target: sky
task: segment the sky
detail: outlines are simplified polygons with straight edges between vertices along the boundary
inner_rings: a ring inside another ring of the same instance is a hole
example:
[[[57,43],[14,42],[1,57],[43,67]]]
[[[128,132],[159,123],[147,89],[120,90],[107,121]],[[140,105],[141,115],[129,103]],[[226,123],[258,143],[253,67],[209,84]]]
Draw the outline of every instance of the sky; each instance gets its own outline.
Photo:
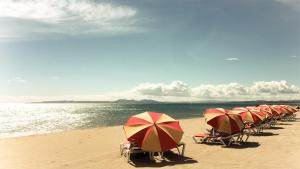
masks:
[[[300,99],[300,80],[299,76],[300,58],[300,0],[185,0],[107,0],[103,1],[95,0],[0,0],[0,102],[17,102],[55,100],[105,100],[128,99],[154,99],[164,101],[244,100],[277,100]]]

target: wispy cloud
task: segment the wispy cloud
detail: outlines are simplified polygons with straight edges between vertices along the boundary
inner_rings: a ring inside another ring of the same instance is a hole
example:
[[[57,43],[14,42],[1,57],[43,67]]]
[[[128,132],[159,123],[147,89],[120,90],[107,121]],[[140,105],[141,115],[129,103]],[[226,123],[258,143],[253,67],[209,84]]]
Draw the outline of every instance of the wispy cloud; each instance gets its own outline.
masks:
[[[12,78],[6,81],[10,84],[23,84],[27,83],[27,81],[21,77],[15,77],[13,78]]]
[[[295,55],[292,55],[288,57],[292,58],[297,58],[297,56]]]
[[[240,59],[233,57],[231,58],[227,58],[224,60],[229,61],[238,61]]]
[[[30,0],[32,1],[24,0],[0,0],[0,24],[2,28],[0,28],[0,34],[5,34],[7,38],[16,38],[14,33],[18,34],[17,38],[33,33],[37,33],[41,34],[46,33],[78,34],[103,33],[115,33],[126,32],[135,30],[135,17],[137,13],[136,9],[126,6],[122,6],[109,3],[106,3],[89,0]],[[4,24],[6,28],[3,28]]]
[[[50,79],[53,80],[58,80],[62,77],[58,76],[51,76]]]
[[[274,0],[274,1],[282,4],[297,10],[300,10],[300,1],[298,0]]]

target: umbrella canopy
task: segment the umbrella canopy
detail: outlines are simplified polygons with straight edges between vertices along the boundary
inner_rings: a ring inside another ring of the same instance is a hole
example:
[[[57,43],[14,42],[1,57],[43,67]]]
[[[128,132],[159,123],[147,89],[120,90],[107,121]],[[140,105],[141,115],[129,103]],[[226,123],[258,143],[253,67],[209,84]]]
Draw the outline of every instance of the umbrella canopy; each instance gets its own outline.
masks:
[[[235,108],[231,111],[229,112],[233,113],[240,114],[242,118],[242,119],[244,122],[248,122],[256,124],[261,123],[259,122],[263,121],[264,117],[254,112],[249,111],[247,108],[240,107],[242,108],[236,107],[238,108]]]
[[[260,110],[267,113],[269,115],[267,116],[272,116],[276,115],[276,114],[272,112],[271,108],[267,105],[259,105]]]
[[[215,109],[209,109],[204,112],[204,116],[207,123],[208,124],[213,127],[216,131],[223,133],[232,134],[240,132],[243,128],[244,126],[241,116],[237,114],[231,113],[227,110],[225,110],[221,108],[217,108]]]
[[[288,106],[294,113],[298,111],[297,110],[296,107],[290,106]]]
[[[294,111],[290,106],[286,105],[280,105],[282,108],[286,110],[286,114],[293,114],[294,112]]]
[[[287,113],[286,112],[286,110],[282,110],[284,109],[280,106],[278,105],[273,105],[272,104],[271,109],[275,111],[280,115]]]
[[[290,106],[289,106],[294,112],[295,113],[298,111],[296,107]]]
[[[272,112],[273,115],[276,116],[280,116],[281,114],[281,113],[280,109],[277,109],[271,105],[270,108]]]
[[[174,119],[169,116],[165,114],[153,112],[143,112],[145,113],[138,114],[129,118],[124,127],[125,134],[129,142],[133,142],[144,151],[155,152],[161,152],[177,147],[177,146],[181,139],[183,134],[183,131],[179,124],[179,121]]]
[[[260,107],[250,106],[245,107],[251,112],[254,112],[258,114],[264,118],[264,120],[268,118],[269,116],[269,114],[263,111],[262,112]]]
[[[284,115],[289,113],[289,111],[281,105],[273,105],[272,107],[281,113],[280,114],[280,115]]]

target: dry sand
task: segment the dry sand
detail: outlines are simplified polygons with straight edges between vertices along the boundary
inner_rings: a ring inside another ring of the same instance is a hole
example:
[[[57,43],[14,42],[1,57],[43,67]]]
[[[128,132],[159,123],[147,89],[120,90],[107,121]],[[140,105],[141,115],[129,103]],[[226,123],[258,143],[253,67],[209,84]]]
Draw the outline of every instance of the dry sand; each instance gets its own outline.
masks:
[[[274,129],[265,130],[264,136],[251,136],[248,143],[241,146],[235,146],[228,148],[224,148],[220,145],[215,145],[195,144],[191,138],[193,134],[204,131],[206,126],[202,117],[193,119],[181,120],[181,125],[185,132],[183,140],[187,145],[185,155],[185,157],[180,157],[172,153],[166,154],[166,159],[155,163],[150,161],[147,157],[138,159],[134,161],[134,166],[126,162],[125,158],[121,157],[119,153],[119,143],[125,139],[121,126],[69,131],[60,133],[48,134],[6,139],[0,139],[0,169],[89,169],[111,169],[150,168],[162,167],[167,168],[182,168],[186,169],[190,168],[217,169],[215,168],[230,169],[234,169],[238,168],[243,169],[264,168],[279,169],[300,169],[300,118],[293,122],[282,122]]]

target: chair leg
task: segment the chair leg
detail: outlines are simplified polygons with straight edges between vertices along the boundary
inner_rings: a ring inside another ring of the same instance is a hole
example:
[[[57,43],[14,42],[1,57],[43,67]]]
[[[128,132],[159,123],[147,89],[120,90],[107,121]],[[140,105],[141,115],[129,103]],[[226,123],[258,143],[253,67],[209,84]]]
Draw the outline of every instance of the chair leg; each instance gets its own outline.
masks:
[[[186,144],[184,143],[181,145],[183,146],[181,155],[184,156]]]
[[[123,144],[121,142],[120,147],[120,154],[122,157],[123,153]]]
[[[149,156],[150,160],[154,160],[154,152],[149,152]]]
[[[241,134],[238,138],[238,140],[236,141],[240,142],[238,143],[243,142],[243,140],[244,134]]]
[[[127,159],[127,162],[130,162],[131,158],[131,154],[130,150],[125,152],[127,153],[125,155]]]
[[[248,133],[246,138],[245,141],[246,142],[247,142],[250,136],[250,133]]]
[[[180,155],[180,151],[178,145],[176,148],[178,152],[179,156]]]
[[[176,147],[179,154],[179,155],[184,156],[185,147],[185,143],[180,143],[179,146]],[[182,146],[182,150],[181,153],[179,147]]]
[[[220,138],[220,141],[223,145],[224,146],[226,147],[227,145],[222,138],[221,140]]]

